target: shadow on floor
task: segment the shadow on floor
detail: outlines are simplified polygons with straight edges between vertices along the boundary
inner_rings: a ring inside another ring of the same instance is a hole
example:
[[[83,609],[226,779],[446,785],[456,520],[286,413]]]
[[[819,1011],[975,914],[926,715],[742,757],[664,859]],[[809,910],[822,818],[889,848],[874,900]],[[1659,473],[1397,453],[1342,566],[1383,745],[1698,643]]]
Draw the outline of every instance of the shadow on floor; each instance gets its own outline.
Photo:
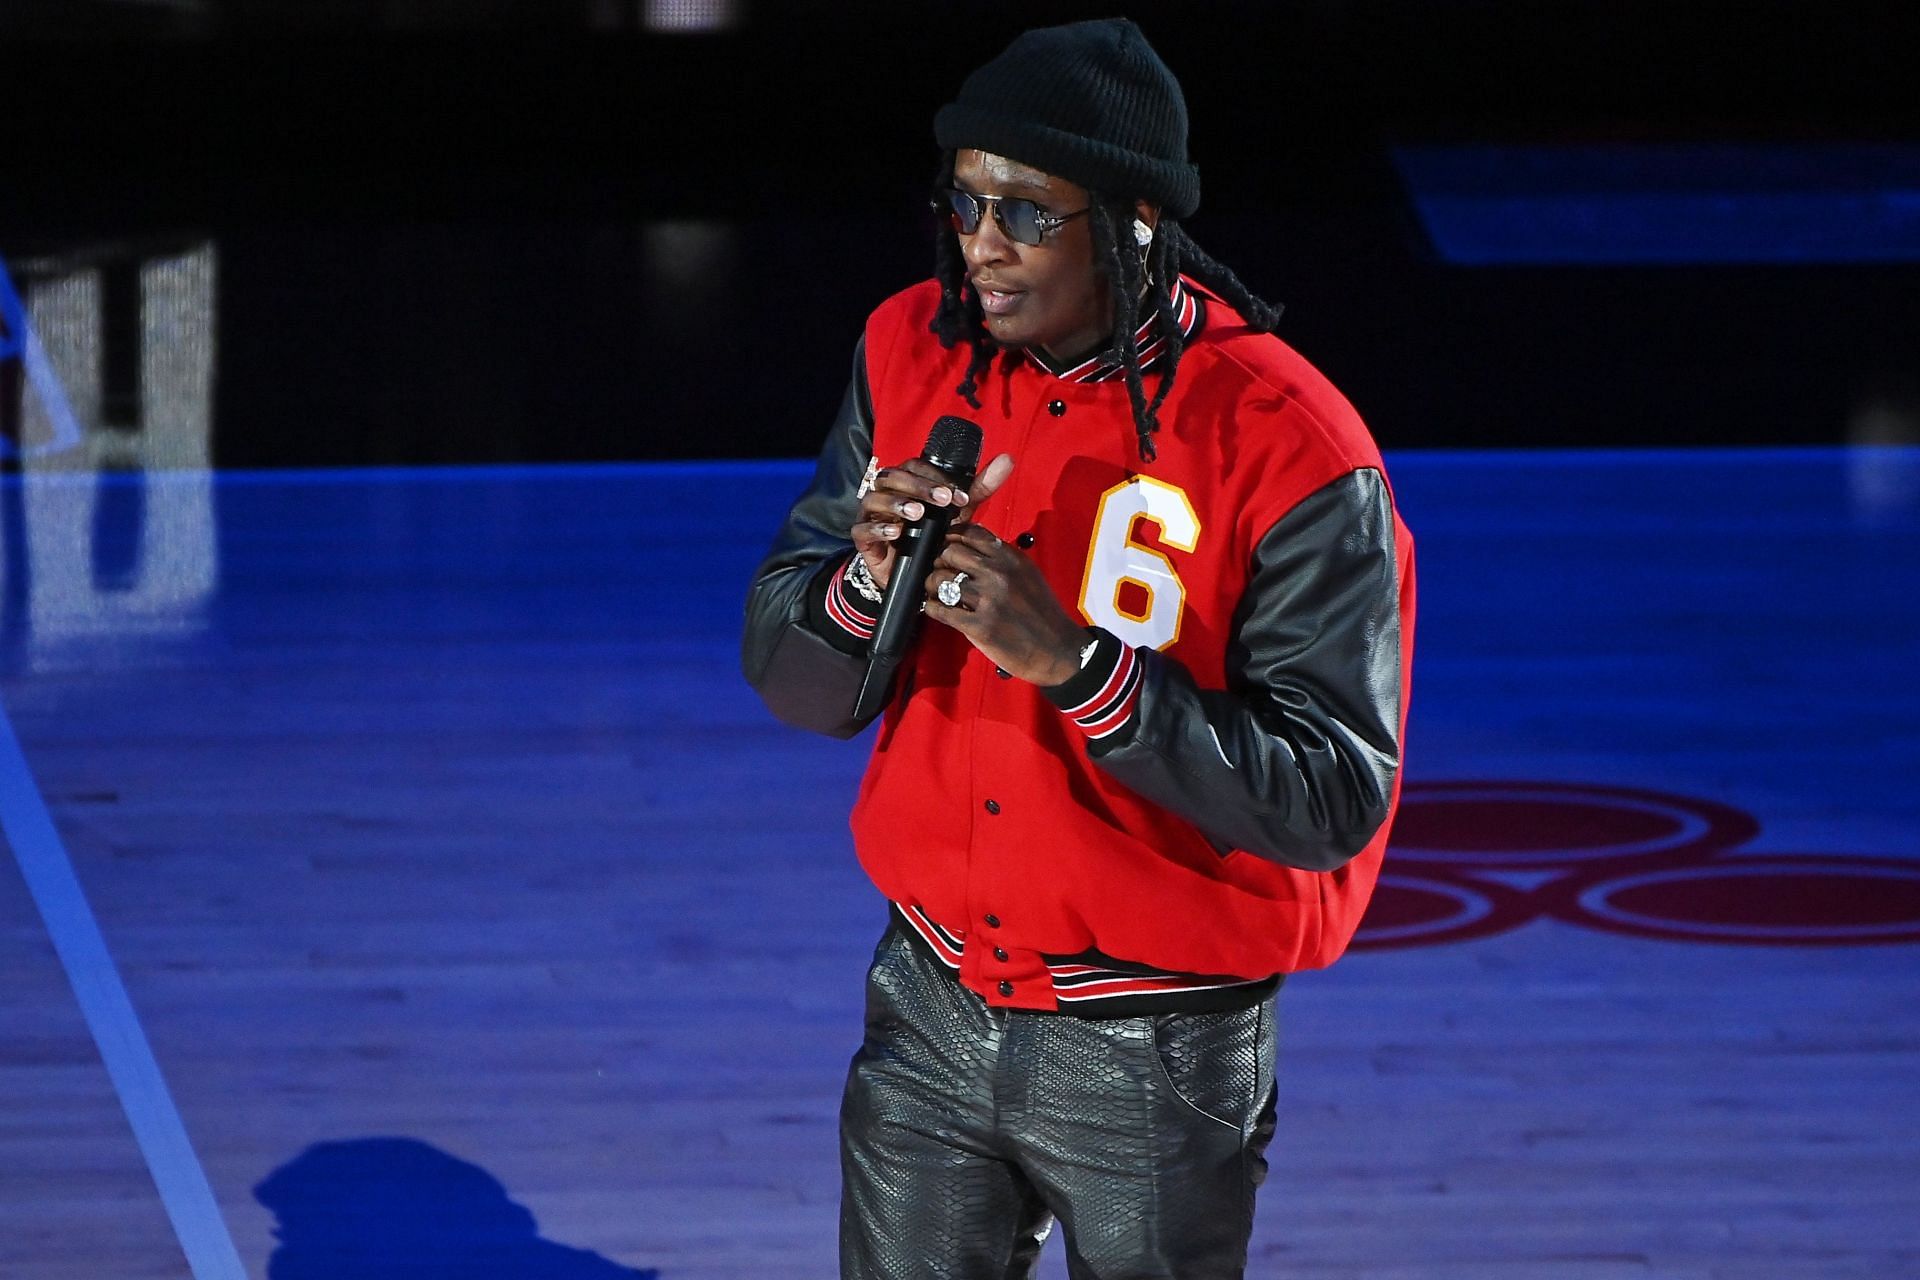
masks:
[[[533,1213],[510,1199],[504,1186],[487,1171],[414,1139],[370,1138],[316,1144],[273,1172],[254,1189],[255,1199],[276,1214],[279,1245],[269,1262],[268,1280],[657,1280],[658,1272],[624,1267],[594,1253],[541,1239]]]

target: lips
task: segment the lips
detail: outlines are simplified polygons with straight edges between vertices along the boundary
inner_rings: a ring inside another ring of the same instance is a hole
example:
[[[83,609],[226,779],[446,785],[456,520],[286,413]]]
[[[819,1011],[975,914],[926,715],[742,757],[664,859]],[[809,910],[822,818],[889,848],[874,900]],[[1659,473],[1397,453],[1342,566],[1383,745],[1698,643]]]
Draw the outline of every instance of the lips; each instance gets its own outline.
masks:
[[[1006,315],[1017,309],[1025,295],[1024,291],[1000,288],[989,282],[973,280],[972,285],[984,312],[990,315]]]

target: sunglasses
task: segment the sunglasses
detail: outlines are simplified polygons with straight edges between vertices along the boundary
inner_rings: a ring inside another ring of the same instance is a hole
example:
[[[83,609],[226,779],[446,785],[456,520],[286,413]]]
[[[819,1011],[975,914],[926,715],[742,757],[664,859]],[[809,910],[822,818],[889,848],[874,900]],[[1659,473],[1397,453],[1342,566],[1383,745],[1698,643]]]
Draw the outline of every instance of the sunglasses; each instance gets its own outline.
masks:
[[[1029,246],[1038,246],[1044,237],[1073,219],[1088,212],[1087,208],[1063,215],[1048,214],[1031,199],[983,196],[950,187],[946,193],[954,229],[963,236],[977,233],[987,208],[991,207],[995,221],[1002,232],[1014,242]]]

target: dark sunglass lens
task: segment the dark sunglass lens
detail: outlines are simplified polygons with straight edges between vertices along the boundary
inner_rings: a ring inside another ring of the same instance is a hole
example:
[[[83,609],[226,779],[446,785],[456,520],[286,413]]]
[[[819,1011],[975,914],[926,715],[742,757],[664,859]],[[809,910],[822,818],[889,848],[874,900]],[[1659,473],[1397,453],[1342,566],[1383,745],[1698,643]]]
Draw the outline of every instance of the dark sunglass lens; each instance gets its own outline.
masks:
[[[977,231],[982,213],[981,205],[969,193],[955,189],[949,192],[949,198],[956,228],[961,234],[970,235]]]
[[[1023,199],[1006,199],[999,202],[998,211],[1001,225],[1011,239],[1023,245],[1038,245],[1042,238],[1039,209],[1032,201]]]

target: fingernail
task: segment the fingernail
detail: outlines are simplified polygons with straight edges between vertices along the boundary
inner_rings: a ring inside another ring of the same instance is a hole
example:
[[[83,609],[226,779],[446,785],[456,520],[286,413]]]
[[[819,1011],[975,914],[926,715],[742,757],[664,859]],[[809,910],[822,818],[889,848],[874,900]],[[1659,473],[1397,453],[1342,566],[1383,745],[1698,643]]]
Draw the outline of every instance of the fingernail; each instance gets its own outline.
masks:
[[[914,502],[908,502],[901,507],[901,514],[908,519],[918,519],[924,514],[921,504]]]
[[[954,490],[954,501],[959,505],[965,505],[969,500],[969,495],[964,491]]]
[[[945,487],[936,487],[932,492],[931,497],[937,503],[946,504],[952,500],[953,491]]]
[[[888,525],[890,526],[882,526],[879,530],[880,536],[887,539],[891,539],[896,537],[898,533],[897,527]]]

